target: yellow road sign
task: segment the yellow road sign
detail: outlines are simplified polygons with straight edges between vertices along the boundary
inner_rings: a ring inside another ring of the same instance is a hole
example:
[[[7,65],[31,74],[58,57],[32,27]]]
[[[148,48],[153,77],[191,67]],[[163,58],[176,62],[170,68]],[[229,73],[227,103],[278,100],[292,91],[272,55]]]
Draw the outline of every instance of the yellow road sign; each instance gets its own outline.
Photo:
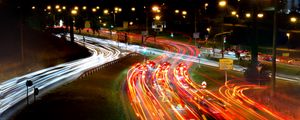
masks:
[[[289,53],[282,53],[282,56],[287,57],[289,57]]]
[[[220,70],[232,70],[233,68],[233,60],[231,59],[219,59],[219,66]]]

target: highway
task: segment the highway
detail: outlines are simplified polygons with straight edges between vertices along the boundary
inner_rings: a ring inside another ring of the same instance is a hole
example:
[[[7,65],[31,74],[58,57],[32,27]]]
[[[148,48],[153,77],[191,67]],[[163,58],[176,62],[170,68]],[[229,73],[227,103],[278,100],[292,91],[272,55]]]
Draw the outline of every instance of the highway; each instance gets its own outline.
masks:
[[[137,119],[197,119],[275,119],[284,119],[286,118],[275,111],[272,111],[266,107],[245,96],[242,91],[246,90],[257,89],[259,86],[248,84],[250,83],[236,84],[227,82],[219,88],[219,93],[212,92],[204,88],[192,80],[189,75],[189,68],[194,64],[199,62],[199,58],[195,57],[200,52],[194,47],[181,43],[165,40],[155,42],[166,50],[158,50],[150,48],[144,48],[144,51],[140,51],[140,53],[145,54],[155,53],[159,56],[151,61],[136,64],[129,70],[125,86],[130,102],[134,110]],[[216,62],[204,59],[200,59],[200,63],[215,66],[219,66]],[[235,66],[234,69],[238,71],[243,71],[242,67]],[[147,50],[150,53],[146,53]]]
[[[163,50],[135,45],[129,45],[125,43],[119,43],[115,41],[108,40],[90,37],[85,36],[86,42],[82,42],[83,36],[75,35],[77,43],[87,47],[92,53],[91,57],[86,58],[48,68],[8,80],[0,84],[0,115],[14,105],[26,98],[26,88],[25,84],[27,80],[33,81],[33,86],[41,90],[47,90],[46,88],[53,86],[58,86],[76,79],[84,72],[108,62],[115,60],[132,52],[137,52],[144,55],[157,55],[158,57],[149,62],[139,63],[132,67],[128,72],[127,79],[124,81],[127,95],[134,110],[136,117],[143,119],[211,119],[244,119],[248,118],[263,119],[283,119],[281,116],[274,112],[246,97],[242,91],[257,88],[253,86],[235,84],[236,87],[229,83],[219,88],[219,93],[214,93],[204,89],[196,83],[191,80],[189,76],[188,70],[193,64],[198,63],[218,67],[220,63],[202,58],[198,59],[199,49],[193,46],[166,40],[161,40],[156,43],[165,48]],[[245,68],[238,66],[234,66],[234,70],[243,72]],[[33,94],[31,89],[29,95]],[[242,115],[239,111],[244,111]],[[235,117],[240,115],[242,117]],[[256,108],[252,106],[258,106]]]
[[[25,99],[27,91],[25,82],[29,80],[33,82],[33,86],[30,87],[29,91],[29,95],[32,95],[33,93],[32,87],[38,88],[40,91],[47,90],[46,88],[53,86],[58,86],[66,83],[76,79],[77,78],[86,71],[99,66],[103,64],[117,59],[121,57],[125,56],[130,52],[121,50],[113,46],[103,46],[95,40],[91,39],[87,39],[85,43],[80,40],[80,38],[76,40],[77,44],[84,46],[89,49],[92,54],[90,57],[73,61],[48,68],[44,69],[21,76],[13,78],[4,82],[0,84],[0,116],[7,110],[19,102]]]

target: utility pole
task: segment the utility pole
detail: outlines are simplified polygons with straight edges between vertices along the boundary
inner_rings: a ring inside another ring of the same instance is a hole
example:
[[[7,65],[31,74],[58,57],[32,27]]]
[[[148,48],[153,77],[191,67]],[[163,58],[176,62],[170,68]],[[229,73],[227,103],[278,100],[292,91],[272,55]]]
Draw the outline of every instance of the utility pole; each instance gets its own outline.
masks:
[[[196,34],[197,31],[197,9],[195,9],[195,13],[194,24],[194,28]],[[196,40],[198,38],[194,38],[195,44],[196,48],[197,47]]]
[[[23,12],[22,7],[22,2],[21,0],[19,4],[20,16],[20,24],[19,22],[20,26],[20,42],[21,52],[20,50],[21,54],[21,63],[25,62],[24,61],[24,40],[23,35],[24,37],[23,33],[24,35],[23,30],[23,14],[22,10]]]
[[[276,44],[277,28],[277,0],[274,0],[274,6],[273,21],[273,45],[272,49],[273,47],[272,52],[272,75],[271,80],[272,78],[271,82],[272,80],[271,85],[272,85],[271,88],[272,88],[271,92],[271,96],[274,96],[276,83]]]

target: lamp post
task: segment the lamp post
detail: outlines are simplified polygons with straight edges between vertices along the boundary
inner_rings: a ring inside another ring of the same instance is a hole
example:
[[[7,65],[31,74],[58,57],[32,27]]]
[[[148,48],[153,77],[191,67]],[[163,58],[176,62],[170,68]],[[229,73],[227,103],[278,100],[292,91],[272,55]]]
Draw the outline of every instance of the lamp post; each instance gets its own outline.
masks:
[[[75,10],[71,10],[71,17],[70,30],[70,36],[72,44],[74,41],[74,29],[73,25],[74,27],[73,19],[74,21],[74,16],[77,15],[77,10],[73,9]]]
[[[271,82],[272,80],[271,84],[272,82],[271,86],[272,84],[271,96],[274,96],[276,83],[276,44],[277,28],[277,0],[274,0],[274,6],[275,10],[274,8],[273,19],[273,40],[272,55],[272,75],[271,80],[272,78]]]
[[[222,34],[224,31],[224,24],[223,26],[224,22],[224,19],[226,10],[227,2],[225,0],[221,0],[220,2],[219,0],[219,5],[221,8],[225,8],[225,9],[222,15],[221,31]],[[224,42],[225,36],[222,42],[222,58],[224,58],[224,46],[225,46]]]

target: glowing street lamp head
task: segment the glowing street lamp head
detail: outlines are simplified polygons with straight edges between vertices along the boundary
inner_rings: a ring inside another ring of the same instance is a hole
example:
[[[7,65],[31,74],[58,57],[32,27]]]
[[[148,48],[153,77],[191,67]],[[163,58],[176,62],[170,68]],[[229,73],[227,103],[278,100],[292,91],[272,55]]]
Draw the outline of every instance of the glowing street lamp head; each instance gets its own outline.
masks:
[[[290,37],[290,33],[286,33],[286,35],[289,39]]]
[[[96,9],[99,10],[101,8],[98,6],[96,6]]]
[[[250,13],[246,13],[245,17],[246,15],[246,18],[250,18],[251,16],[251,14]]]
[[[77,10],[79,9],[78,6],[75,6],[74,9]]]
[[[155,16],[155,20],[160,20],[161,16],[157,15]]]
[[[187,11],[182,11],[182,15],[187,15]]]
[[[55,9],[59,9],[60,7],[60,5],[56,5],[55,8]]]
[[[179,10],[175,10],[175,12],[177,15],[180,11]]]
[[[51,6],[49,4],[47,7],[47,10],[51,10]]]
[[[225,7],[227,3],[225,0],[220,0],[222,1],[219,1],[218,5],[221,7]]]
[[[159,11],[159,7],[157,6],[153,6],[152,9],[152,11],[157,12],[158,9]]]
[[[109,14],[109,12],[106,8],[103,12],[105,14]]]
[[[85,6],[83,6],[82,9],[85,10],[88,8]]]
[[[65,10],[66,10],[66,6],[63,6],[62,9]]]
[[[232,15],[234,16],[238,13],[236,11],[232,11],[231,14]]]
[[[98,10],[96,8],[92,8],[92,12],[96,12]]]
[[[296,17],[292,17],[291,16],[290,21],[293,23],[297,22],[297,18]]]
[[[115,11],[119,11],[117,10],[120,8],[116,7],[114,9]]]
[[[35,10],[35,6],[32,6],[32,10]]]
[[[118,11],[121,12],[122,10],[122,8],[118,8]]]
[[[207,32],[210,32],[211,30],[211,28],[206,28]]]
[[[133,8],[132,6],[131,11],[135,11],[136,10],[134,6]]]
[[[264,14],[262,13],[260,13],[258,14],[257,15],[258,18],[263,18],[264,16]]]
[[[73,15],[77,15],[77,10],[73,9],[75,10],[71,10],[71,14]]]
[[[205,7],[208,7],[208,3],[205,3]]]

